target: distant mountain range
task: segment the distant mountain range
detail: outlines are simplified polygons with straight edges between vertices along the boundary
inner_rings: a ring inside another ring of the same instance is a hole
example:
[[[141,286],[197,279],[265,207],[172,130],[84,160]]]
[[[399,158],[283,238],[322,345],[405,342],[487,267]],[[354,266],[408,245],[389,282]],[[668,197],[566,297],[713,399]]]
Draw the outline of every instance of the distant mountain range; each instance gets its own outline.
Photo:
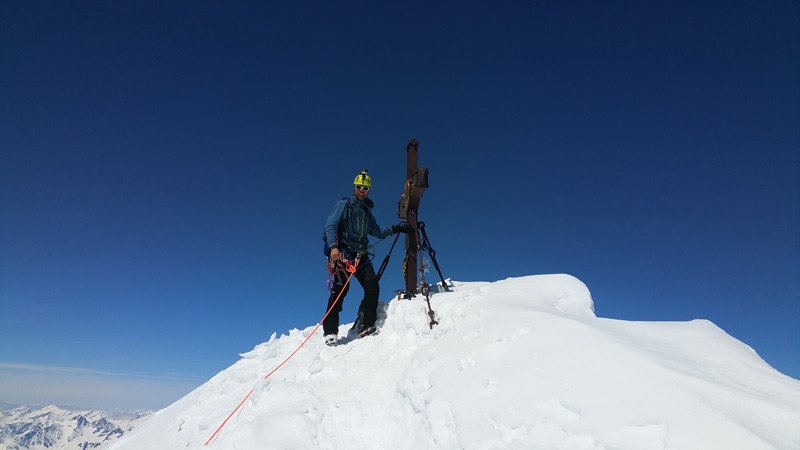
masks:
[[[111,414],[94,411],[82,411],[66,410],[52,405],[38,409],[34,409],[24,406],[6,410],[0,413],[0,450],[78,449],[103,449],[136,427],[141,420],[148,413]]]

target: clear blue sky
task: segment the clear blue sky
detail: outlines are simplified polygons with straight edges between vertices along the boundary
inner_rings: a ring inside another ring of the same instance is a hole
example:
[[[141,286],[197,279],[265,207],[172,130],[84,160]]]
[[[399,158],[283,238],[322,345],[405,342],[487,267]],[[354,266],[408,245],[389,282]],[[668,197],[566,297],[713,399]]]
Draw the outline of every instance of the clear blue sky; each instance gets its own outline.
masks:
[[[237,360],[238,354],[278,333],[315,324],[324,312],[327,276],[321,251],[321,229],[336,200],[351,193],[352,177],[364,167],[373,175],[376,219],[385,226],[397,221],[397,203],[405,175],[405,145],[412,136],[420,141],[420,164],[430,169],[430,184],[420,208],[446,277],[466,281],[488,281],[531,274],[569,273],[583,280],[592,291],[598,316],[630,320],[710,320],[749,345],[778,370],[800,379],[800,7],[796,1],[660,2],[636,1],[384,2],[3,2],[0,6],[0,170],[0,374],[4,380],[94,376],[130,391],[129,381],[156,388],[175,382],[175,398],[160,391],[149,404],[163,406]],[[402,286],[398,251],[381,286],[383,299]],[[362,291],[356,286],[346,300],[343,321],[351,320]],[[378,264],[390,245],[378,247]],[[110,402],[86,397],[86,404]]]

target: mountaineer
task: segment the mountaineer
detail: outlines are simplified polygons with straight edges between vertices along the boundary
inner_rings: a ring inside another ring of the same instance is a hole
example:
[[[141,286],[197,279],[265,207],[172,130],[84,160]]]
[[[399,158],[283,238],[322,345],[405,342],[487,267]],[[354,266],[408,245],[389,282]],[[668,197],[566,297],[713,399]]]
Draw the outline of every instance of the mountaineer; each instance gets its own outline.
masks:
[[[380,289],[377,278],[370,259],[368,235],[382,239],[399,232],[410,233],[414,227],[404,222],[385,228],[379,226],[371,211],[374,204],[368,197],[372,184],[367,171],[363,170],[354,178],[354,190],[351,198],[344,198],[338,201],[333,211],[328,218],[324,229],[325,253],[328,258],[328,268],[331,273],[330,292],[328,307],[331,311],[323,321],[324,338],[327,345],[332,346],[337,344],[339,327],[339,317],[344,299],[349,289],[348,279],[347,264],[356,265],[354,275],[364,290],[364,296],[359,307],[356,325],[359,338],[379,332],[375,326]],[[334,302],[339,303],[332,309]]]

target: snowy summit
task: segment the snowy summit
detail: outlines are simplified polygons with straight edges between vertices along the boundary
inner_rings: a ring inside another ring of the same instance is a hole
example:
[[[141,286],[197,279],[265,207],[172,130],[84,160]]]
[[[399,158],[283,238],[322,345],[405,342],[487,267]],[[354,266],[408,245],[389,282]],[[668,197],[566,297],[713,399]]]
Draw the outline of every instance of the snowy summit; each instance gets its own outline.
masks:
[[[654,449],[800,449],[800,382],[773,369],[749,347],[708,321],[672,322],[632,322],[595,317],[591,294],[582,282],[568,275],[542,275],[488,282],[454,283],[454,292],[434,294],[430,299],[439,324],[430,330],[423,297],[380,304],[381,334],[327,348],[319,331],[298,353],[268,379],[262,379],[302,343],[314,326],[271,339],[242,355],[242,359],[172,405],[155,414],[111,447],[116,450],[200,448],[249,391],[254,391],[207,448],[220,449],[487,449],[508,448],[649,450]]]

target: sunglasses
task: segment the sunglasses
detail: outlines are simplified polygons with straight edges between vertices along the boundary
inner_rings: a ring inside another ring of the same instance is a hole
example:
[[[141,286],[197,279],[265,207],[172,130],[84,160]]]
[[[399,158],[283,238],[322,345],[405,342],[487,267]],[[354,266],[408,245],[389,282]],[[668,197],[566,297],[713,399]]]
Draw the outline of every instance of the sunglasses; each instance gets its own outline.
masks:
[[[367,186],[357,185],[355,187],[357,190],[368,191],[370,190],[370,187]]]

